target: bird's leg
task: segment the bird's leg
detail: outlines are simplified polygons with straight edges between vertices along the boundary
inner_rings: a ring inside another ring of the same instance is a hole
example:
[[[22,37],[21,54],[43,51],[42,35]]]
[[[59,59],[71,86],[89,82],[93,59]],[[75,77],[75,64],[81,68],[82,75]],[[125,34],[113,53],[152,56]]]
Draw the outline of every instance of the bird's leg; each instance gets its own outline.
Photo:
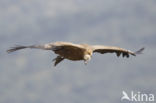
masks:
[[[61,62],[63,59],[64,61],[64,58],[60,56],[58,56],[51,61],[55,62],[54,65],[55,66]]]

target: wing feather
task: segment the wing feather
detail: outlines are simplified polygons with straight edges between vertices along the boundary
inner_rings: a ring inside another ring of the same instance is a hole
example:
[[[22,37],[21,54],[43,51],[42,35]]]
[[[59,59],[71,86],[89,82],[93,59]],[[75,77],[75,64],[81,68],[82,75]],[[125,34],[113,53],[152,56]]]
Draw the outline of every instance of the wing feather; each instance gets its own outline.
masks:
[[[136,54],[140,53],[145,49],[143,48],[142,48],[135,52],[133,52],[129,50],[124,49],[119,47],[109,46],[96,45],[92,46],[93,48],[93,52],[97,52],[102,54],[107,53],[117,53],[115,54],[119,57],[122,53],[123,58],[124,57],[126,56],[128,59],[129,55],[137,56],[136,55]]]
[[[27,46],[17,45],[13,47],[12,47],[6,51],[9,53],[19,50],[27,48],[41,49],[46,50],[51,50],[55,51],[59,50],[63,48],[69,49],[73,50],[71,49],[84,49],[84,47],[80,45],[71,43],[69,42],[56,42],[52,43],[49,43],[41,45],[35,45]]]
[[[19,50],[27,48],[32,48],[37,49],[50,50],[53,48],[52,45],[48,44],[43,44],[45,45],[35,45],[27,46],[17,45],[13,47],[12,47],[6,51],[9,53]]]

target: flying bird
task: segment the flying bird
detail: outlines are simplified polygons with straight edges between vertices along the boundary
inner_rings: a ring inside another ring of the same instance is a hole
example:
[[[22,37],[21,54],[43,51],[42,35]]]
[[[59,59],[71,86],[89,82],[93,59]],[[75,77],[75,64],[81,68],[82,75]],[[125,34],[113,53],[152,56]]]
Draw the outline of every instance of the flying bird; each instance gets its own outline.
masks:
[[[15,45],[17,46],[10,48],[12,49],[7,50],[8,53],[14,52],[14,51],[27,48],[31,48],[47,50],[52,50],[57,56],[54,60],[53,58],[54,63],[54,67],[55,66],[65,59],[71,60],[74,61],[83,60],[86,65],[91,59],[93,53],[99,53],[103,54],[108,53],[116,53],[117,57],[118,57],[122,54],[123,57],[127,57],[127,59],[130,55],[135,56],[138,54],[141,54],[144,49],[145,48],[142,48],[135,52],[118,47],[112,46],[96,45],[80,44],[76,44],[68,42],[55,42],[53,43],[49,43],[41,45],[33,45],[27,46]]]

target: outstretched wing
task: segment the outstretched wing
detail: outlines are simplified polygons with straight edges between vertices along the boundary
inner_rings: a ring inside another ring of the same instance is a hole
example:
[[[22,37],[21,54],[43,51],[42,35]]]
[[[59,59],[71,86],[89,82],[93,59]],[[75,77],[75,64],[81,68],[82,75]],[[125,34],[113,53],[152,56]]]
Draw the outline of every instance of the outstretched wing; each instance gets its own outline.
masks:
[[[80,45],[67,42],[53,42],[55,43],[50,43],[42,45],[36,45],[26,46],[16,45],[15,47],[11,47],[11,49],[8,49],[7,52],[9,53],[19,50],[27,48],[44,49],[42,50],[52,50],[56,52],[59,50],[61,50],[61,52],[68,52],[69,54],[70,51],[74,51],[72,53],[76,52],[75,53],[75,54],[79,52],[77,51],[81,52],[79,51],[84,50],[84,47]]]
[[[108,46],[95,45],[91,47],[93,47],[93,52],[97,52],[102,54],[107,53],[117,53],[115,54],[119,57],[122,53],[123,58],[124,57],[126,56],[128,59],[129,55],[137,56],[135,55],[138,54],[143,53],[141,52],[145,49],[143,48],[142,48],[139,50],[135,52],[132,52],[132,51],[117,47],[109,46]]]
[[[6,51],[9,53],[19,50],[27,48],[33,48],[37,49],[50,50],[53,48],[51,44],[49,43],[50,44],[39,45],[35,45],[27,46],[17,45],[13,47],[12,47]]]

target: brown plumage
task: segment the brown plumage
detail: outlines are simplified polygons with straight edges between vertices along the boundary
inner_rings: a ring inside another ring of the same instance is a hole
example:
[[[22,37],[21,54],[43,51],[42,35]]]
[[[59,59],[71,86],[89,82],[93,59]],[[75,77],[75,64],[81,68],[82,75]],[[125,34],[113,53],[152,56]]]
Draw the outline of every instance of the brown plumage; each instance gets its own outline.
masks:
[[[79,60],[84,60],[84,63],[87,64],[87,63],[91,58],[92,54],[96,52],[99,53],[103,54],[106,53],[117,53],[115,54],[119,57],[122,53],[123,58],[124,57],[126,56],[127,58],[131,55],[136,56],[136,54],[140,54],[145,49],[143,48],[142,48],[139,50],[135,52],[130,51],[122,48],[111,46],[94,45],[82,44],[75,44],[68,42],[53,42],[55,43],[50,43],[42,45],[38,45],[24,46],[17,45],[17,46],[10,48],[12,49],[7,50],[8,53],[14,52],[14,51],[26,48],[33,48],[47,50],[51,50],[55,52],[58,56],[54,59],[52,60],[55,61],[54,66],[55,66],[65,59],[76,61]]]

